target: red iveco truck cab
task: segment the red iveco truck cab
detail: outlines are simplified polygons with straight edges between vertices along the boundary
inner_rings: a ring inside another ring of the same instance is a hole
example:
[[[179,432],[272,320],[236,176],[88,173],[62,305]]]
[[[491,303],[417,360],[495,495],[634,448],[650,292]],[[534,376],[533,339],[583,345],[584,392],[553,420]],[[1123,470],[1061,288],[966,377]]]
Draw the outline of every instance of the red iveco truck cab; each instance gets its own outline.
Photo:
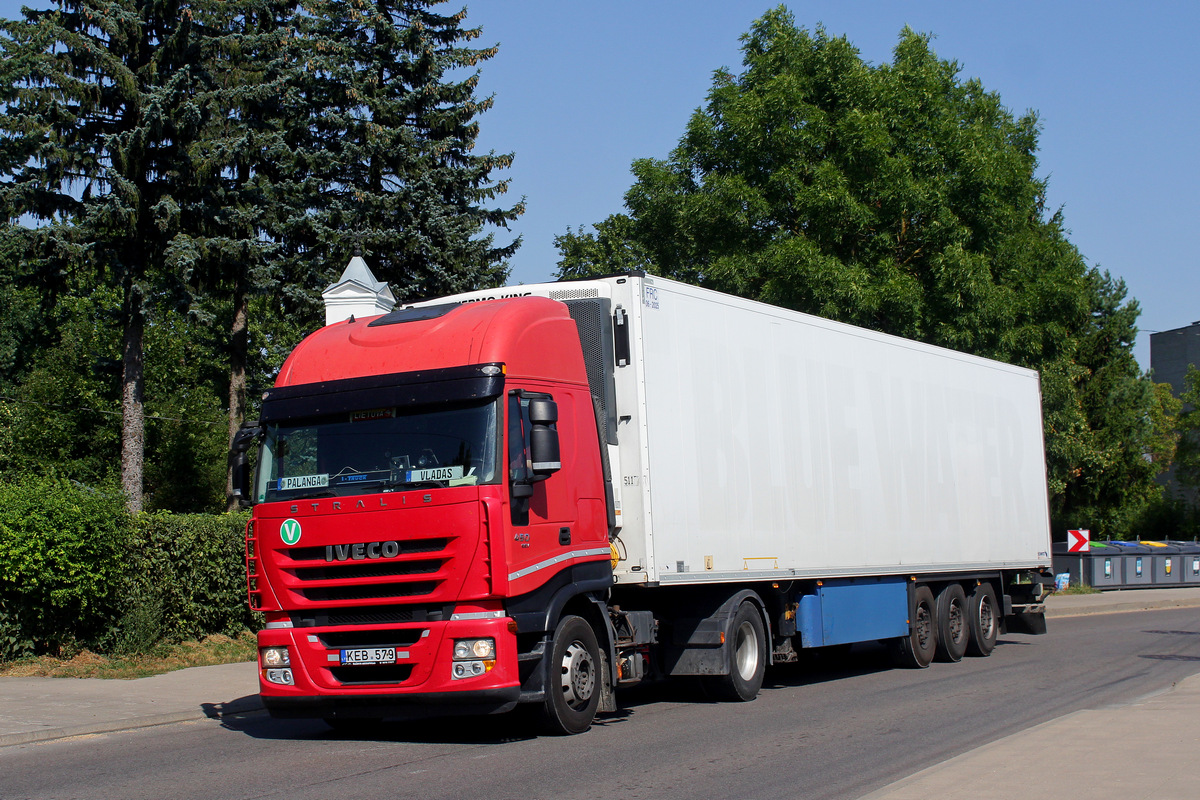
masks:
[[[246,532],[250,605],[266,617],[259,636],[260,692],[275,716],[322,718],[334,725],[425,714],[496,713],[531,703],[552,732],[581,733],[599,712],[616,710],[616,690],[650,679],[689,676],[714,697],[745,701],[758,696],[767,664],[796,660],[802,650],[883,641],[903,666],[991,653],[1001,631],[1043,632],[1045,587],[1052,582],[1039,379],[1035,372],[658,278],[633,274],[460,295],[325,326],[300,343],[263,399],[260,419],[243,427],[233,444],[234,488],[255,507]],[[260,449],[253,481],[245,465],[251,445]]]
[[[612,585],[610,533],[597,422],[575,323],[564,305],[542,297],[519,300],[398,310],[380,318],[329,325],[306,339],[285,362],[275,387],[264,395],[261,419],[262,454],[247,542],[250,603],[266,617],[260,638],[262,700],[275,716],[321,717],[332,722],[434,711],[500,712],[515,707],[524,690],[543,699],[545,690],[529,677],[551,646],[577,686],[560,687],[549,716],[566,731],[591,723],[578,720],[597,692],[594,633],[563,606],[585,604],[580,613],[599,618],[588,595]],[[551,617],[571,623],[547,641]],[[571,480],[544,480],[563,469]]]

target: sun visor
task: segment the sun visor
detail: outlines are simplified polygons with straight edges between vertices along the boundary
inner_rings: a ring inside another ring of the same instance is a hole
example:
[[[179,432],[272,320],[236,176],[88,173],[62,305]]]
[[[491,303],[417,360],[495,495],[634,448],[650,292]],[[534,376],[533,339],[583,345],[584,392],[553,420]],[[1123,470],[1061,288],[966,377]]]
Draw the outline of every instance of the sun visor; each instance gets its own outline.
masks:
[[[432,406],[493,398],[502,394],[504,387],[504,366],[493,363],[451,368],[353,378],[272,388],[264,394],[260,420],[267,423],[374,408],[417,406]]]

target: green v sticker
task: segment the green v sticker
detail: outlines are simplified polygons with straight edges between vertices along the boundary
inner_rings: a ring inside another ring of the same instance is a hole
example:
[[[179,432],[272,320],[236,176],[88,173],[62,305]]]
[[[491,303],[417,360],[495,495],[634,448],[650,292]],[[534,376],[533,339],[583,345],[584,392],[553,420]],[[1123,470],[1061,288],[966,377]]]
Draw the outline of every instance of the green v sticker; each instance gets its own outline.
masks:
[[[296,519],[287,519],[282,524],[280,530],[280,535],[283,542],[288,545],[294,545],[298,543],[302,535],[301,524]]]

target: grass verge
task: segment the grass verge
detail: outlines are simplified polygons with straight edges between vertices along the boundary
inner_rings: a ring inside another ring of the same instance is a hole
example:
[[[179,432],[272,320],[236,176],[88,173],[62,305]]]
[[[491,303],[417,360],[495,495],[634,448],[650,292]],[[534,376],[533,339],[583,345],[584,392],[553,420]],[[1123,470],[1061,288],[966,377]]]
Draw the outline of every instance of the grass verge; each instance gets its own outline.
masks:
[[[1058,590],[1054,593],[1062,595],[1082,595],[1101,594],[1100,590],[1092,586],[1072,584],[1065,589]]]
[[[256,635],[247,631],[234,638],[222,635],[213,635],[202,640],[171,644],[161,644],[149,653],[123,656],[104,656],[85,650],[68,659],[45,656],[26,658],[0,664],[0,677],[41,677],[135,679],[165,673],[184,668],[250,661],[256,659]]]

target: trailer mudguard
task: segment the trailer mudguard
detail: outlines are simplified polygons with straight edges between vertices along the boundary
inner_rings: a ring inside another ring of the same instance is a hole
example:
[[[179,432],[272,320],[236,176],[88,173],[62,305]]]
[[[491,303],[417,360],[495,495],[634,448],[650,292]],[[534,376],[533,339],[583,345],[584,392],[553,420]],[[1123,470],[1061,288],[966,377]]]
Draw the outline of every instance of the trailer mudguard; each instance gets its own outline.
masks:
[[[1016,633],[1036,635],[1046,634],[1047,630],[1044,608],[1040,606],[1035,608],[1019,608],[1004,618],[1004,629],[1006,633]]]
[[[722,675],[728,672],[730,642],[723,641],[730,620],[736,613],[742,602],[748,600],[753,602],[762,617],[768,643],[772,640],[771,620],[765,612],[762,598],[752,589],[738,590],[706,616],[674,616],[670,617],[669,632],[660,646],[660,667],[664,674],[672,676],[697,675]],[[774,648],[767,647],[769,659]]]

